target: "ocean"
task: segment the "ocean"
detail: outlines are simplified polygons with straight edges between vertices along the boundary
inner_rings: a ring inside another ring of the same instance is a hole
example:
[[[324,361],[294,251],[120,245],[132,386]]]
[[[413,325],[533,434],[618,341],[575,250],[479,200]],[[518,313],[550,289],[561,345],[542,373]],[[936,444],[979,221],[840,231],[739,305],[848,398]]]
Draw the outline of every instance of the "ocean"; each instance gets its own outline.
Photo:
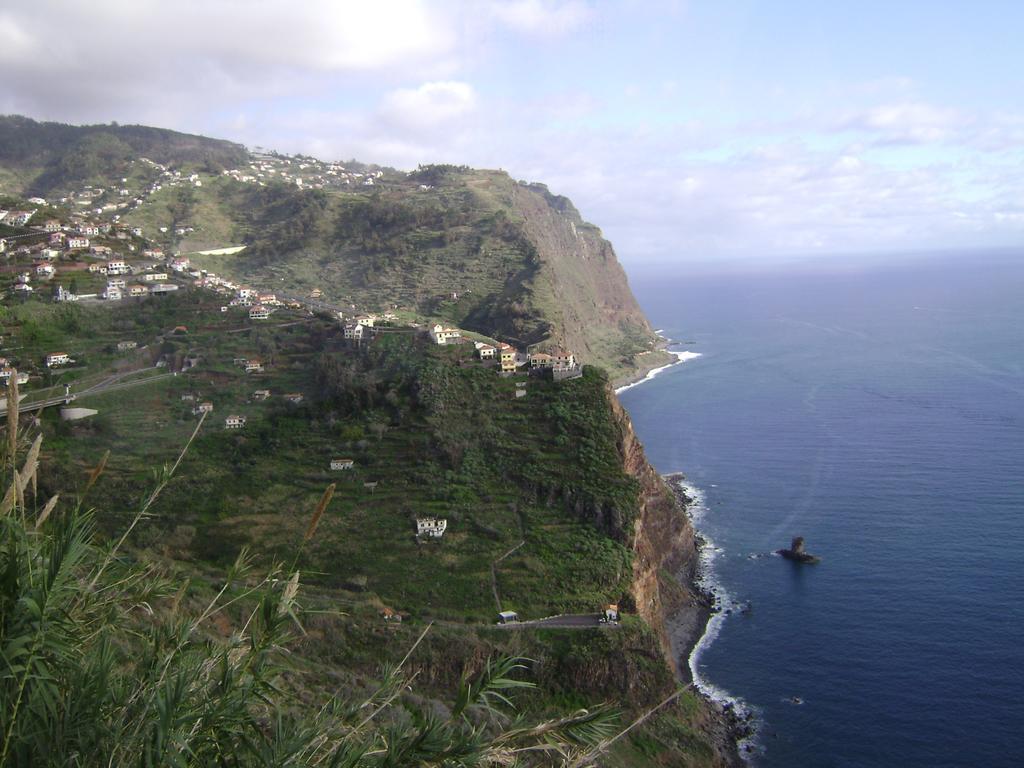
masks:
[[[759,728],[750,743],[756,766],[1024,766],[1024,257],[973,253],[816,270],[794,266],[774,270],[672,275],[665,270],[632,271],[630,284],[652,322],[667,336],[688,359],[619,394],[654,465],[660,472],[684,472],[698,499],[695,514],[698,529],[708,540],[706,578],[734,611],[718,615],[692,665],[702,688],[749,709]],[[771,554],[800,534],[821,564],[798,565]]]

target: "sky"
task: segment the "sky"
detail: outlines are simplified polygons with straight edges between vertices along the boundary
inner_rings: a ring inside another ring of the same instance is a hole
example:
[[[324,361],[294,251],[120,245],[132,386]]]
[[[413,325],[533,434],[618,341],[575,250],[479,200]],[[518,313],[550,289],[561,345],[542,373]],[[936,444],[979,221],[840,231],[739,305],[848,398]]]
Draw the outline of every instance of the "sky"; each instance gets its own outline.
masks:
[[[827,259],[836,254],[1020,246],[1024,238],[1024,3],[987,0],[817,2],[733,0],[435,0],[174,0],[6,0],[0,9],[0,112],[75,123],[116,122],[157,125],[330,160],[352,158],[411,170],[421,163],[444,162],[505,169],[518,179],[546,182],[554,192],[570,196],[585,218],[602,227],[626,265],[742,259]]]

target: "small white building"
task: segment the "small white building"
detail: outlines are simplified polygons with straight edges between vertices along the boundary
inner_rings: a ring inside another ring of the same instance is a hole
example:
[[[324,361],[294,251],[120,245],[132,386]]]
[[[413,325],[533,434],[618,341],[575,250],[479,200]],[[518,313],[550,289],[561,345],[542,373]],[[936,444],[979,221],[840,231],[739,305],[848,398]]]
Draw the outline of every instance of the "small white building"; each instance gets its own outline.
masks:
[[[430,518],[416,518],[417,536],[425,536],[433,538],[441,538],[446,530],[447,526],[447,519],[430,517]]]
[[[55,274],[55,269],[53,265],[46,262],[35,265],[35,271],[36,275],[44,277],[51,277]]]
[[[0,379],[5,387],[9,382],[10,378],[14,371],[14,369],[9,367],[0,368]],[[18,372],[17,377],[17,384],[26,384],[28,381],[29,375],[24,372]]]
[[[109,284],[103,294],[104,298],[109,301],[119,301],[123,299],[123,293],[122,288],[110,285]]]
[[[445,345],[456,339],[461,338],[461,331],[458,329],[445,327],[439,324],[435,324],[429,331],[431,339],[438,345]]]
[[[87,237],[79,236],[71,236],[66,238],[66,245],[68,249],[75,249],[88,248],[90,243],[89,239]],[[53,238],[51,235],[51,243],[53,242]],[[54,235],[58,235],[61,233],[54,233]]]
[[[339,459],[332,459],[330,463],[330,469],[333,471],[342,471],[354,469],[354,460],[349,458],[341,458]]]
[[[225,429],[240,429],[244,427],[246,423],[246,416],[230,415],[225,419]]]
[[[261,304],[256,304],[249,309],[249,318],[252,320],[265,320],[269,318],[270,314],[270,310],[265,306]]]
[[[198,415],[205,413],[211,413],[214,409],[212,402],[204,401],[199,404],[193,408],[193,414]]]
[[[250,359],[245,361],[244,365],[246,373],[260,372],[264,372],[264,367],[261,361],[257,359]]]
[[[117,351],[126,351],[133,350],[137,348],[137,341],[120,341],[117,345]]]
[[[130,273],[130,269],[123,259],[109,260],[106,265],[106,274],[111,275],[121,275]]]
[[[108,279],[107,284],[107,289],[114,288],[123,290],[126,286],[126,281],[121,278],[115,278],[113,279]]]
[[[143,281],[147,282],[151,282],[164,281],[168,280],[168,275],[165,273],[146,273],[142,275]],[[110,273],[108,267],[108,274]]]
[[[481,360],[495,360],[497,348],[492,345],[482,342],[475,342],[476,351]]]
[[[264,401],[270,398],[271,393],[269,389],[259,389],[254,392],[252,396],[254,400],[259,401]]]
[[[68,354],[63,352],[47,353],[45,363],[47,367],[54,367],[68,364],[70,362],[70,358]]]
[[[344,327],[344,339],[349,340],[359,341],[363,340],[365,326],[357,324],[346,324]]]

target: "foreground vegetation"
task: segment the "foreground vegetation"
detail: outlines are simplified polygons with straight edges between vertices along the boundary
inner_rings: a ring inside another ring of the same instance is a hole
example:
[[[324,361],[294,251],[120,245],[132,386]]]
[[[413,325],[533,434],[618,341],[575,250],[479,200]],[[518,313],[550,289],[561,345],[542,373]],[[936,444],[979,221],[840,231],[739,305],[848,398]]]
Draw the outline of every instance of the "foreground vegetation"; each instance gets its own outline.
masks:
[[[585,704],[599,676],[584,672],[599,647],[570,633],[554,633],[541,674],[571,695],[539,695],[527,675],[538,666],[531,659],[490,653],[476,663],[465,664],[446,695],[439,695],[436,657],[442,645],[450,655],[466,648],[467,638],[431,637],[431,624],[404,640],[401,659],[390,660],[377,649],[374,662],[386,661],[372,680],[359,676],[359,662],[339,666],[324,647],[324,624],[348,623],[343,614],[324,609],[323,595],[300,598],[302,550],[317,541],[330,493],[323,495],[287,560],[261,572],[246,551],[213,582],[180,578],[173,566],[132,549],[130,540],[151,523],[152,511],[194,444],[191,439],[174,464],[164,468],[119,537],[98,538],[88,504],[107,465],[106,456],[89,472],[73,506],[61,512],[56,495],[44,503],[38,493],[42,437],[34,427],[20,430],[16,411],[8,418],[0,469],[14,479],[0,505],[0,724],[3,734],[0,765],[64,765],[397,766],[587,766],[666,747],[667,733],[691,747],[701,741],[677,719],[692,698],[664,679],[665,668],[654,660],[627,668],[640,685],[634,704],[657,690],[666,695],[627,726],[609,706]],[[329,640],[336,655],[358,632]],[[633,628],[627,631],[632,645],[643,641]]]

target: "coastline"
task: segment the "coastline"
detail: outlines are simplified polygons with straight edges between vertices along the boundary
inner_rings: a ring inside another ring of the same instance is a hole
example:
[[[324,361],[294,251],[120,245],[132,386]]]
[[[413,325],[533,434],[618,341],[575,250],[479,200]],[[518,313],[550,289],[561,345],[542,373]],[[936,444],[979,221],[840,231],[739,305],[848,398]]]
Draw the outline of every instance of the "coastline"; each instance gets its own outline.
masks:
[[[673,576],[692,596],[692,601],[678,605],[665,615],[665,624],[677,663],[678,675],[681,682],[691,685],[709,705],[713,714],[708,730],[732,766],[745,766],[756,752],[750,741],[755,734],[754,714],[740,701],[702,679],[698,671],[700,652],[713,642],[726,615],[722,608],[723,595],[706,581],[713,545],[697,530],[694,509],[699,503],[695,489],[687,485],[683,473],[669,473],[663,478],[694,527],[698,549],[698,563],[684,564]]]
[[[674,356],[675,359],[661,365],[655,365],[651,367],[642,367],[634,374],[617,381],[613,385],[615,394],[617,395],[654,378],[666,370],[689,360],[701,357],[703,353],[686,350],[672,350],[668,348],[673,342],[665,338],[664,342],[656,352]]]
[[[712,643],[729,609],[722,611],[727,596],[709,582],[714,545],[696,529],[702,507],[700,490],[688,485],[682,472],[660,476],[647,464],[648,469],[670,493],[676,514],[682,513],[691,537],[687,546],[669,555],[666,561],[665,580],[658,578],[665,601],[658,606],[658,620],[668,646],[665,650],[679,682],[692,688],[705,702],[707,714],[702,727],[715,748],[719,764],[735,768],[746,768],[755,752],[750,740],[754,734],[753,717],[743,702],[718,689],[698,675],[698,661],[701,651]],[[673,342],[658,333],[662,341],[657,351],[675,358],[662,365],[655,364],[613,384],[615,403],[625,412],[618,398],[621,393],[652,379],[672,367],[701,356],[697,351],[667,349]]]

